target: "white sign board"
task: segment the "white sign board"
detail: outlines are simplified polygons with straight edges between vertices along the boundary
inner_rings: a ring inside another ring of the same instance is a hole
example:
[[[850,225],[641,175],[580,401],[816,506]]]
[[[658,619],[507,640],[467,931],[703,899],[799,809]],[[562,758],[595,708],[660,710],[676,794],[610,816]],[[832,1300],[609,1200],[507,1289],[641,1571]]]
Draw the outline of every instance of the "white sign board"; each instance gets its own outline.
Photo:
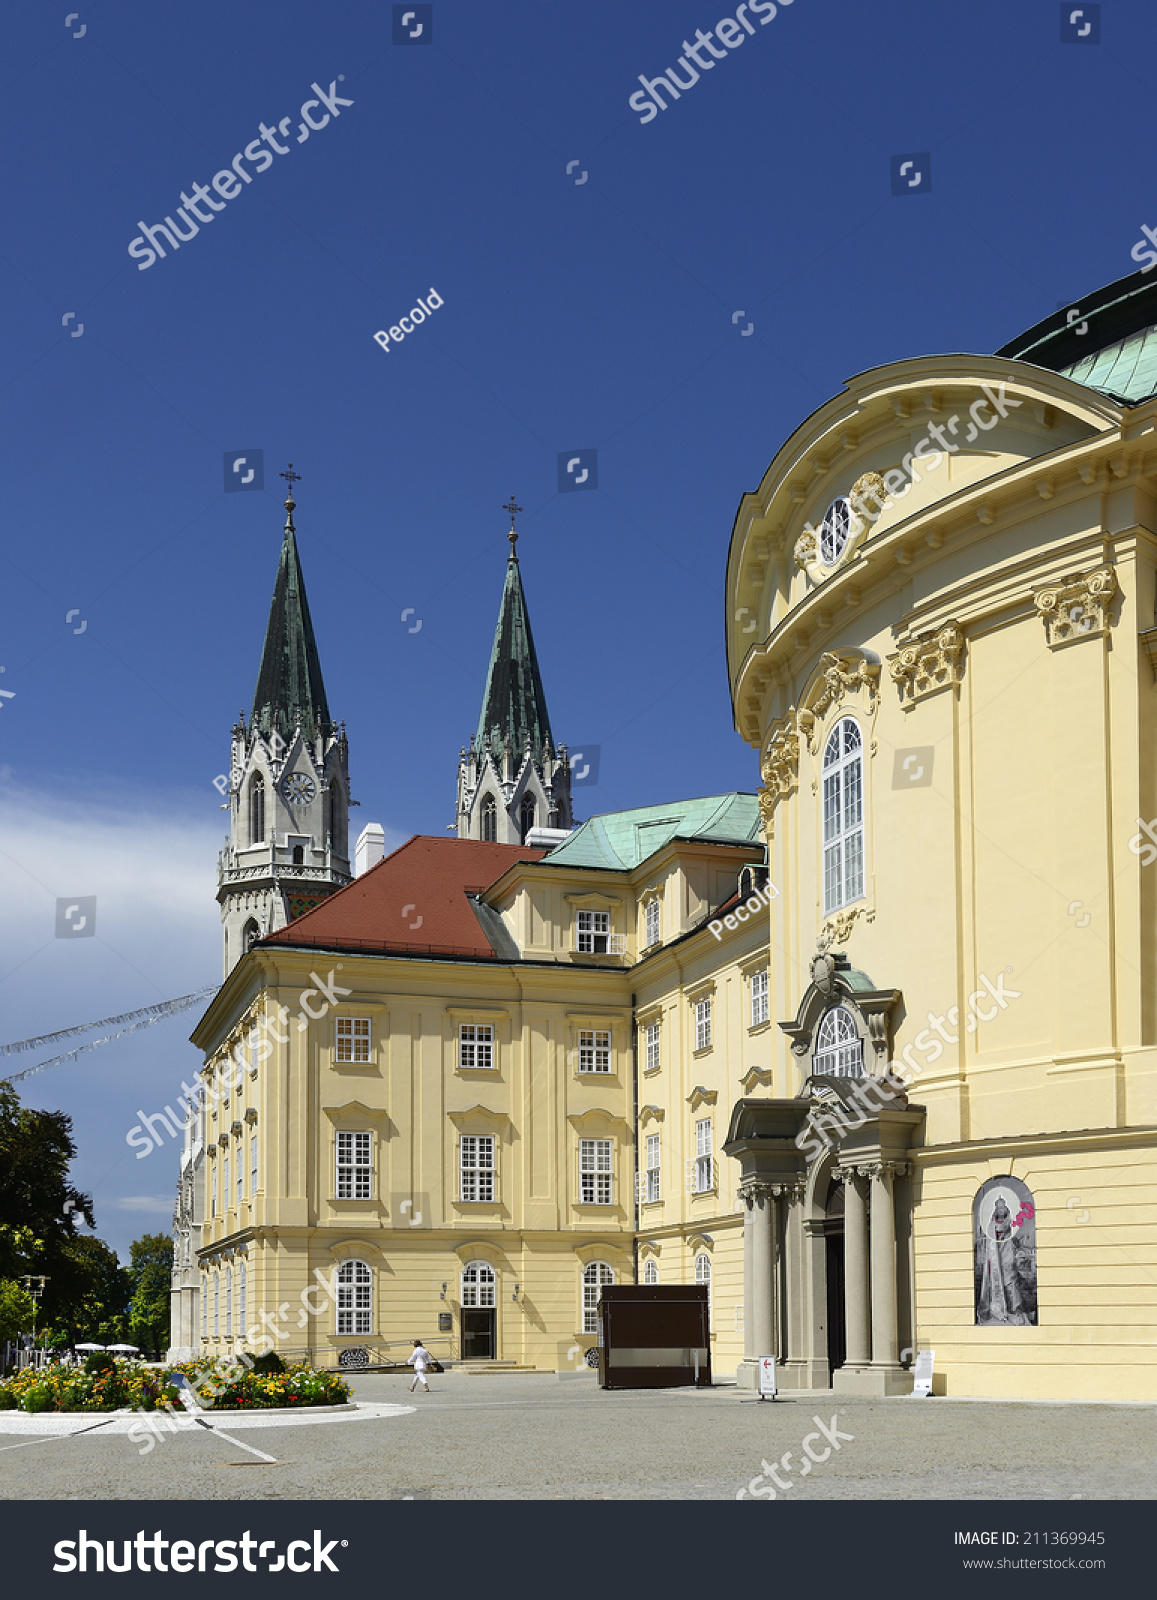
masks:
[[[761,1397],[766,1396],[775,1397],[777,1393],[776,1378],[776,1357],[772,1355],[759,1358],[759,1389]]]
[[[935,1354],[935,1350],[917,1351],[914,1370],[915,1376],[913,1393],[914,1397],[928,1398],[931,1394]]]

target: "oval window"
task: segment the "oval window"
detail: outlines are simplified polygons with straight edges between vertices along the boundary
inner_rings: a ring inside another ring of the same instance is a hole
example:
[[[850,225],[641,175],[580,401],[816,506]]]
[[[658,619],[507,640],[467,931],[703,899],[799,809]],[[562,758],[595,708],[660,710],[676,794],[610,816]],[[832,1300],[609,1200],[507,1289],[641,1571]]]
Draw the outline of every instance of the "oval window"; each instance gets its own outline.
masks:
[[[838,561],[846,546],[850,529],[851,513],[849,500],[845,497],[839,497],[831,503],[822,521],[819,541],[821,559],[825,565],[832,566]]]

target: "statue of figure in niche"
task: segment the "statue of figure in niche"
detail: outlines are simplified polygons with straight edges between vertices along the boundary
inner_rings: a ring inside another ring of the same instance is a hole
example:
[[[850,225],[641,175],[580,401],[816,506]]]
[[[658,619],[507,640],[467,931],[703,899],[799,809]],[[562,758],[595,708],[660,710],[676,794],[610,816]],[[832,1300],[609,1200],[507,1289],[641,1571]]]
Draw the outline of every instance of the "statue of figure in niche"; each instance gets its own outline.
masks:
[[[990,1179],[979,1189],[973,1205],[976,1326],[1011,1325],[1038,1326],[1035,1220],[1035,1207],[1030,1189],[1021,1181],[1010,1176]]]

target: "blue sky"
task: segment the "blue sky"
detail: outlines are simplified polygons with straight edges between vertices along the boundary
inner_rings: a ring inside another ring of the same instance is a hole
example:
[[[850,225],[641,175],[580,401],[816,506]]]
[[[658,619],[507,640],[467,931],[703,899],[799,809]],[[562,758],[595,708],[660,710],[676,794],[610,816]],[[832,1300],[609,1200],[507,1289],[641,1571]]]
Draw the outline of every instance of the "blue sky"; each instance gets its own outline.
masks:
[[[523,573],[556,739],[602,748],[599,786],[576,790],[580,814],[757,784],[755,756],[733,732],[723,655],[723,569],[734,511],[789,433],[853,373],[906,355],[994,349],[1065,302],[1135,269],[1128,252],[1157,207],[1145,141],[1128,133],[1148,102],[1157,8],[1105,3],[1099,45],[1061,44],[1056,0],[932,7],[907,1],[793,0],[645,126],[627,98],[731,10],[699,0],[435,0],[430,45],[393,45],[390,3],[211,0],[180,8],[76,1],[74,24],[59,4],[4,7],[5,238],[0,255],[5,518],[0,557],[0,944],[0,1038],[14,1040],[186,993],[220,977],[215,855],[225,826],[213,778],[227,767],[230,725],[251,700],[280,541],[283,466],[296,463],[300,546],[332,715],[347,722],[358,827],[377,819],[396,840],[452,820],[457,755],[477,717],[506,558],[504,500],[518,496]],[[158,1109],[197,1066],[186,1015],[25,1082],[25,1097],[76,1117],[81,1181],[96,1192],[99,1233],[117,1245],[167,1222],[176,1156],[163,1150],[138,1163],[123,1140],[139,1109]],[[140,220],[155,224],[286,116],[289,145],[185,245],[142,271],[127,252]],[[95,938],[54,938],[55,897],[97,895]],[[263,450],[265,491],[224,493],[224,452]],[[558,453],[597,449],[598,489],[559,494]],[[891,156],[930,153],[931,193],[891,195]],[[316,84],[354,102],[299,144],[300,109]],[[433,287],[445,303],[388,353],[373,341]]]

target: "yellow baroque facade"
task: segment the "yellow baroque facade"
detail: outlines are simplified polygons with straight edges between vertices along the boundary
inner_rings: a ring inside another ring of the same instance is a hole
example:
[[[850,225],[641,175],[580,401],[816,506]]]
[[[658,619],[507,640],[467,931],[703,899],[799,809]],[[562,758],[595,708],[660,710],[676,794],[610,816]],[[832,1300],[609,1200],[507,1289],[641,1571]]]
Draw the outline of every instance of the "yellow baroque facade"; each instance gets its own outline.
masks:
[[[777,1353],[785,1382],[883,1394],[906,1392],[913,1349],[935,1350],[935,1392],[974,1396],[1157,1399],[1157,849],[1150,844],[1157,807],[1157,381],[1149,374],[1157,295],[1140,274],[1097,295],[1083,339],[1057,315],[996,356],[925,357],[876,368],[858,377],[793,433],[737,512],[727,566],[727,636],[735,726],[759,754],[772,901],[769,964],[772,1006],[782,1024],[771,1086],[735,1104],[726,1148],[738,1162],[748,1228],[748,1358]],[[869,1079],[887,1088],[866,1104],[860,1089]]]

